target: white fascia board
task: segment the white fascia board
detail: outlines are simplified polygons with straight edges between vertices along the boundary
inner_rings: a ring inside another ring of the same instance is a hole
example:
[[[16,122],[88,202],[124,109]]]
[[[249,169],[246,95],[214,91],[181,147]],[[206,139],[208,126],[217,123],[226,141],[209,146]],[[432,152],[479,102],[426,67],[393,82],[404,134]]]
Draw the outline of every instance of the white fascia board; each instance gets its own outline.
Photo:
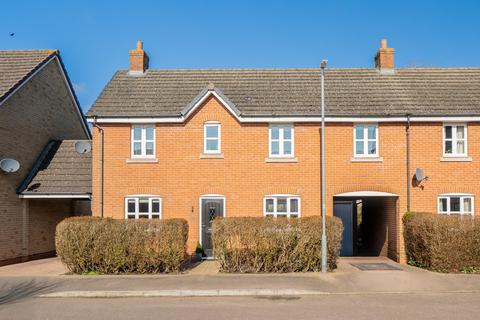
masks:
[[[20,193],[19,198],[30,199],[91,199],[91,195],[87,194],[21,194]]]

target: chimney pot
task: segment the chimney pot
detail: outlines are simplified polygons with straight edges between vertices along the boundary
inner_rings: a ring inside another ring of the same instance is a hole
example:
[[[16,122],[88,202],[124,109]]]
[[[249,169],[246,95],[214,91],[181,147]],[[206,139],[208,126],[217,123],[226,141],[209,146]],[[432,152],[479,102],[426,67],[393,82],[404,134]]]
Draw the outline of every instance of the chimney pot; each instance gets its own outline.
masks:
[[[144,73],[148,68],[148,64],[149,60],[148,56],[143,49],[143,45],[142,41],[138,40],[136,45],[136,49],[130,50],[130,74],[135,74],[140,75]]]
[[[143,50],[143,45],[142,41],[138,40],[137,43],[137,50]]]
[[[380,47],[383,49],[386,49],[387,47],[387,39],[383,39],[382,38],[381,43]]]
[[[380,43],[380,47],[375,57],[375,67],[379,69],[382,73],[390,73],[394,71],[394,49],[392,48],[388,48],[387,43],[387,39],[382,39]]]

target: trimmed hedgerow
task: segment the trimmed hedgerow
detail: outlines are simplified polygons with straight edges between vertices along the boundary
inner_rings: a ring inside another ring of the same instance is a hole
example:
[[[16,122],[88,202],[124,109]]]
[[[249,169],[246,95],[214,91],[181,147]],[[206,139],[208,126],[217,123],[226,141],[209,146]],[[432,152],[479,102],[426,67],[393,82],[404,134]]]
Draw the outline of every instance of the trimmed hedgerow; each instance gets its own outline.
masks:
[[[404,230],[405,248],[409,264],[435,271],[442,272],[480,272],[480,220],[469,217],[449,216],[426,213],[408,213],[403,216]]]
[[[310,217],[294,219],[270,218],[233,217],[214,220],[212,237],[215,257],[218,259],[221,272],[257,273],[262,272],[298,272],[317,271],[321,270],[321,217]],[[327,263],[329,270],[335,269],[339,254],[343,228],[341,221],[335,217],[327,217]]]
[[[150,220],[122,220],[106,218],[84,217],[72,217],[64,220],[57,226],[55,239],[57,254],[72,273],[83,274],[92,272],[102,274],[175,272],[179,270],[186,257],[186,244],[188,236],[188,223],[182,219]]]

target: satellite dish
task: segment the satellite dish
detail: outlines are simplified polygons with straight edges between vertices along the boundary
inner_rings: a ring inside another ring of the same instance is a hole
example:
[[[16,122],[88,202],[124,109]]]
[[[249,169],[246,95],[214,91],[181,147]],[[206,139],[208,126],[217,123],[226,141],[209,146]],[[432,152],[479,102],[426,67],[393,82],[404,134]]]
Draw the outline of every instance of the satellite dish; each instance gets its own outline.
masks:
[[[18,161],[14,159],[3,159],[1,160],[0,161],[0,169],[4,171],[4,172],[11,173],[18,171],[20,167],[20,165]]]
[[[416,180],[420,182],[426,179],[427,178],[424,174],[423,170],[420,168],[416,168],[415,171],[415,176]]]
[[[92,148],[91,144],[89,142],[85,141],[78,141],[76,142],[75,143],[75,149],[77,153],[81,154],[85,154],[90,152]]]

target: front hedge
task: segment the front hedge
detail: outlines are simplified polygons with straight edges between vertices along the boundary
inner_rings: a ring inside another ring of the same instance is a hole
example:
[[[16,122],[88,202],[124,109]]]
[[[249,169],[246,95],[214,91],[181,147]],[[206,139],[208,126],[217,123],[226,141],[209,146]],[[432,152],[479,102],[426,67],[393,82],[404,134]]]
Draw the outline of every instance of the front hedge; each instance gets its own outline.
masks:
[[[232,217],[214,220],[212,237],[215,257],[218,259],[221,272],[238,272],[242,273],[263,272],[296,272],[317,271],[321,270],[321,217],[309,217],[296,219]],[[341,221],[335,217],[327,217],[327,264],[330,271],[336,268],[343,228]]]
[[[467,217],[452,216],[424,213],[408,213],[403,217],[404,227],[404,236],[406,253],[410,264],[436,271],[443,272],[480,272],[480,220]]]
[[[133,273],[148,273],[171,272],[179,271],[182,263],[186,256],[186,244],[188,236],[188,223],[182,219],[150,220],[122,220],[106,218],[82,217],[72,217],[64,220],[57,225],[55,242],[57,253],[71,272],[80,274],[92,272],[104,274]]]

